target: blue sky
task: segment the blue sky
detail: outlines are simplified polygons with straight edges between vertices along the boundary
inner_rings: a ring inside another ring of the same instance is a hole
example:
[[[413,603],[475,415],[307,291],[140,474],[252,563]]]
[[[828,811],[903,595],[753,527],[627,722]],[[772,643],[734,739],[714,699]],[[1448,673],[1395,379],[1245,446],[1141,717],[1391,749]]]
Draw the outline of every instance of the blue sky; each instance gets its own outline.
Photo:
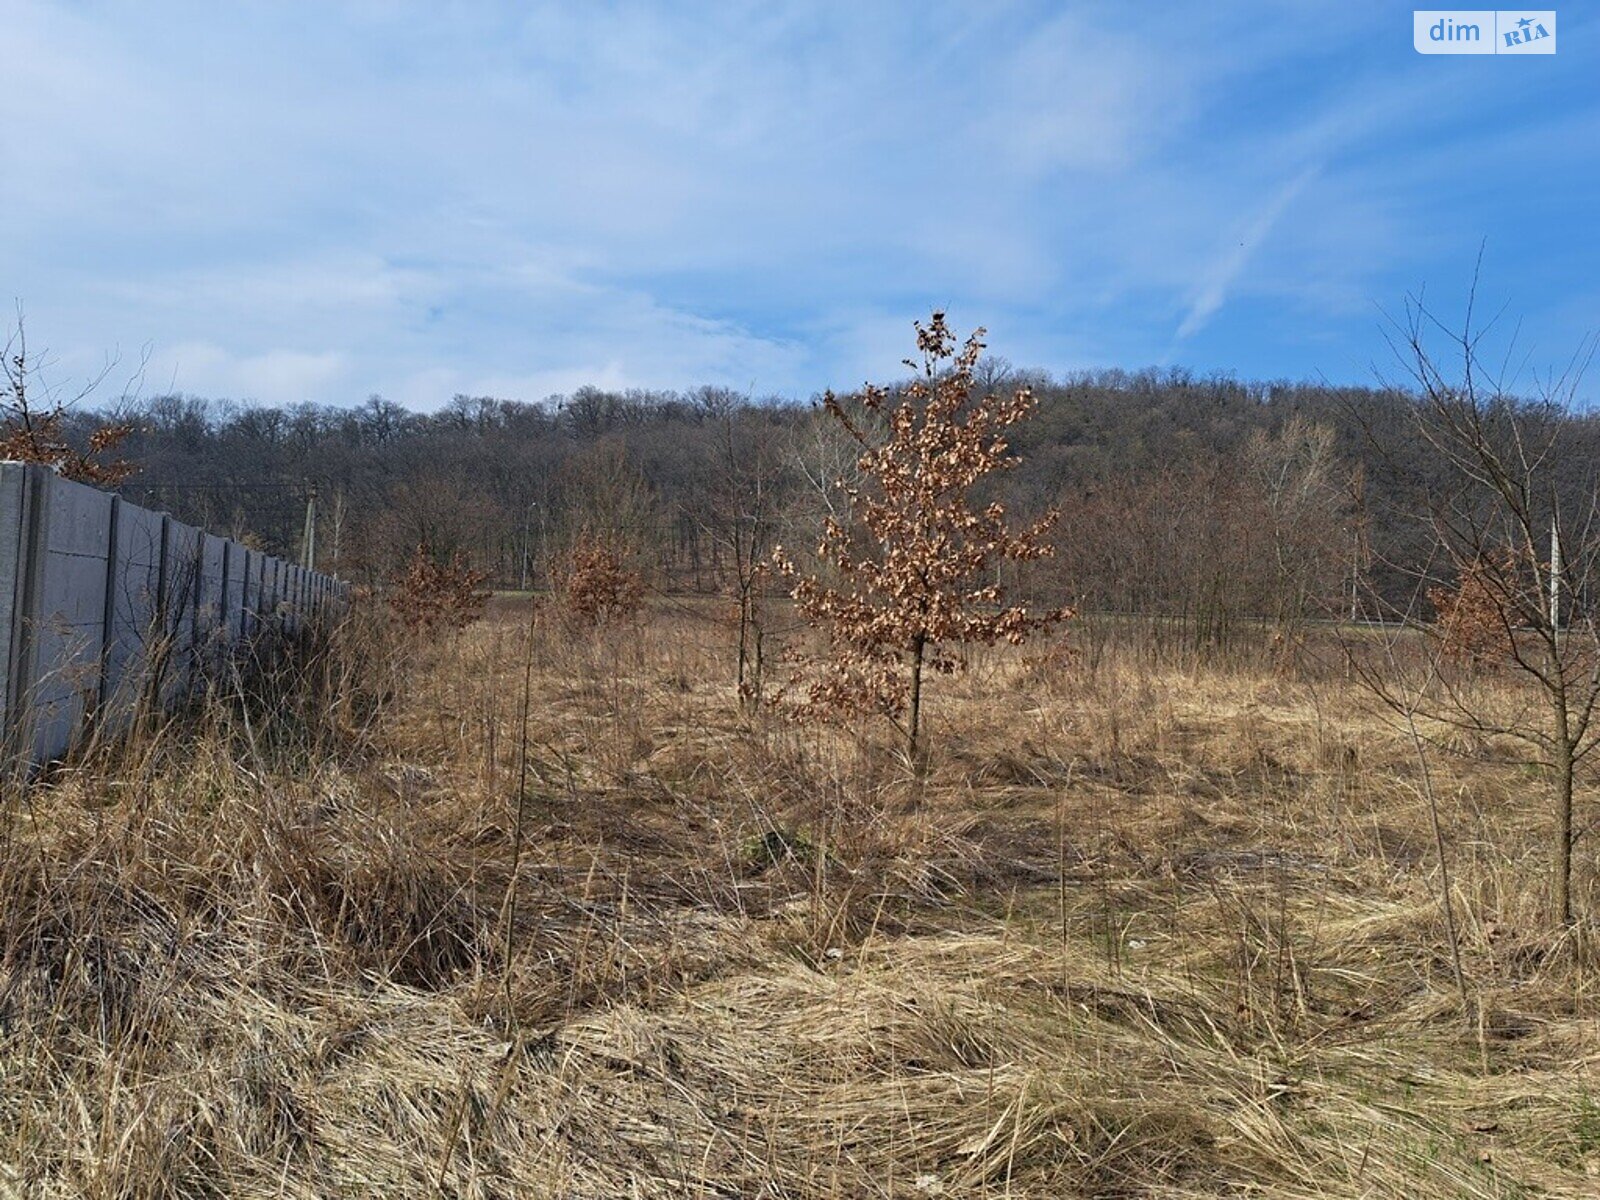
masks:
[[[373,392],[427,409],[462,391],[533,400],[580,385],[685,387],[704,382],[798,396],[896,374],[916,317],[943,306],[959,326],[988,325],[994,351],[1049,371],[1172,363],[1248,376],[1365,381],[1387,359],[1379,315],[1421,286],[1447,311],[1458,309],[1485,240],[1484,296],[1522,321],[1524,346],[1553,361],[1600,324],[1600,18],[1577,6],[1560,9],[1555,57],[1421,57],[1412,50],[1410,7],[1344,2],[1173,4],[740,4],[58,3],[0,0],[8,79],[0,94],[0,290],[24,304],[32,344],[49,346],[58,379],[81,378],[117,354],[120,380],[147,353],[142,389],[280,402],[357,403]]]

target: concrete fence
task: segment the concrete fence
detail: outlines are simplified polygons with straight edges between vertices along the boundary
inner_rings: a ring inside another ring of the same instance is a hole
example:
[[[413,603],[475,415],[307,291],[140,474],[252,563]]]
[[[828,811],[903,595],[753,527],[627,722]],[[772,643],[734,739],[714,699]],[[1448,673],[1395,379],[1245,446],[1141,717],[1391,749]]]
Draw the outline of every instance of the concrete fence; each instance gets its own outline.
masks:
[[[222,672],[231,659],[272,627],[296,634],[313,615],[345,602],[349,587],[339,581],[179,522],[33,464],[0,462],[0,725],[8,753],[39,763],[64,754],[90,723],[114,729],[124,727],[141,704],[169,706]]]

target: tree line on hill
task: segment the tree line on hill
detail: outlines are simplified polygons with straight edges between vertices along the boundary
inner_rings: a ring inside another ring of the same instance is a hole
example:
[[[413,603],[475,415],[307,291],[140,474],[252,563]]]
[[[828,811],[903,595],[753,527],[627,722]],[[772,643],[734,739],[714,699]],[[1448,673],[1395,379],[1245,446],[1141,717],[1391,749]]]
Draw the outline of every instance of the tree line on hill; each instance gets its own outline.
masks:
[[[120,451],[138,470],[119,487],[131,499],[288,556],[301,553],[308,493],[316,491],[317,565],[359,582],[390,579],[421,545],[442,559],[457,555],[501,588],[542,587],[561,556],[585,533],[623,547],[653,587],[671,591],[732,594],[776,544],[812,546],[827,514],[840,512],[856,454],[816,403],[749,397],[716,386],[684,391],[581,389],[537,403],[459,394],[435,412],[415,412],[376,395],[356,407],[310,404],[274,408],[180,395],[159,395],[108,413],[74,408],[65,419],[67,438],[82,440],[111,416],[129,430]],[[1397,388],[1247,381],[1177,369],[1105,370],[1054,376],[986,357],[977,375],[986,390],[1032,389],[1038,406],[1009,438],[1020,464],[987,486],[1021,517],[1059,509],[1051,559],[1016,566],[1011,583],[1039,602],[1179,617],[1202,639],[1221,639],[1241,619],[1375,614],[1409,604],[1436,538],[1428,519],[1430,501],[1457,484],[1414,420],[1418,398]],[[1572,511],[1592,506],[1592,467],[1600,461],[1600,418],[1554,405],[1516,401],[1518,417],[1554,431],[1549,477]]]

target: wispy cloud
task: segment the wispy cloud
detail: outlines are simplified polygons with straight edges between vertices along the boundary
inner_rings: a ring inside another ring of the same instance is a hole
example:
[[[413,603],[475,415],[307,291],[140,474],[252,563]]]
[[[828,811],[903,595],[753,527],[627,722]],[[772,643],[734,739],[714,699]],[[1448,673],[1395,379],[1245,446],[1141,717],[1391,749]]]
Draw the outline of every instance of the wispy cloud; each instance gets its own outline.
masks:
[[[1178,327],[1176,336],[1180,339],[1188,338],[1201,329],[1223,306],[1230,290],[1293,202],[1315,178],[1318,172],[1317,167],[1308,167],[1277,188],[1238,234],[1238,240],[1223,251],[1204,273],[1190,307]]]

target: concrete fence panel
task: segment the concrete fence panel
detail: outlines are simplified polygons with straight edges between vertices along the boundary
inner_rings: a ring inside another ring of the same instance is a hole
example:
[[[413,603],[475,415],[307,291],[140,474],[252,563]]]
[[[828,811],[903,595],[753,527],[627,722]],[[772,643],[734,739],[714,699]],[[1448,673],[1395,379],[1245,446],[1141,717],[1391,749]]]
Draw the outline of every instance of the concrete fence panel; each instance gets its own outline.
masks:
[[[296,569],[292,563],[283,560],[280,564],[278,606],[279,618],[286,630],[291,627],[291,613],[294,602],[294,574]]]
[[[248,561],[248,551],[239,543],[229,540],[224,544],[224,585],[221,604],[220,623],[225,644],[230,646],[245,634],[245,577]]]
[[[163,705],[169,705],[188,691],[193,679],[196,656],[195,628],[201,581],[203,531],[168,517],[166,528],[166,564],[163,581],[162,617],[165,634],[166,661],[162,682]]]
[[[42,759],[60,752],[98,706],[102,657],[105,641],[108,567],[111,550],[112,496],[39,468],[28,472],[28,489],[33,497],[21,611],[22,673],[17,694],[26,711],[19,728],[20,744]]]
[[[222,614],[227,540],[216,535],[202,532],[199,545],[199,574],[193,635],[196,648],[196,665],[207,679],[213,676],[223,660],[225,647]]]
[[[245,639],[255,636],[261,626],[260,622],[263,557],[258,551],[246,550],[245,557],[242,596],[241,637]]]
[[[153,651],[161,635],[159,616],[166,520],[163,515],[117,500],[113,510],[113,554],[108,566],[107,630],[100,698],[114,724],[123,722],[136,705],[150,677]]]
[[[0,705],[0,725],[8,753],[34,763],[61,756],[91,724],[120,731],[142,701],[171,705],[225,664],[228,654],[273,629],[302,631],[313,614],[348,599],[348,585],[72,481],[41,465],[0,462]]]

